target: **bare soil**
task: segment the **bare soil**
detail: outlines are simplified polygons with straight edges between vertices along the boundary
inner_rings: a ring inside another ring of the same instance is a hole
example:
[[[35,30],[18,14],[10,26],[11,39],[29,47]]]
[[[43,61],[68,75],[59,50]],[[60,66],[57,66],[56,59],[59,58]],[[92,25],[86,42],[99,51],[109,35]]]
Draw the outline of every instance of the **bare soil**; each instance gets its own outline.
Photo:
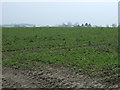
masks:
[[[43,65],[43,66],[31,68],[25,68],[9,67],[3,67],[3,79],[2,77],[3,83],[3,88],[117,88],[118,86],[118,84],[112,85],[110,85],[102,82],[103,78],[93,77],[88,76],[90,75],[85,75],[80,72],[69,70],[69,69],[62,66],[45,65]]]

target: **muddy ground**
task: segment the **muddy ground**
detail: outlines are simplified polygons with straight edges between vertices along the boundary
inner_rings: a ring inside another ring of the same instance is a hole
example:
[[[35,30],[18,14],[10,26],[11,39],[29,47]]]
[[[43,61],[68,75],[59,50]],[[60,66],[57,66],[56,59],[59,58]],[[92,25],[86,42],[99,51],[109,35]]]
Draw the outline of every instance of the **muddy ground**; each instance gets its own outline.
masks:
[[[103,78],[97,77],[90,77],[89,75],[85,75],[80,72],[69,70],[69,69],[62,66],[45,65],[43,65],[43,66],[26,69],[25,68],[9,67],[3,67],[3,84],[3,88],[117,88],[118,86],[118,84],[112,84],[112,85],[108,83],[103,82]]]

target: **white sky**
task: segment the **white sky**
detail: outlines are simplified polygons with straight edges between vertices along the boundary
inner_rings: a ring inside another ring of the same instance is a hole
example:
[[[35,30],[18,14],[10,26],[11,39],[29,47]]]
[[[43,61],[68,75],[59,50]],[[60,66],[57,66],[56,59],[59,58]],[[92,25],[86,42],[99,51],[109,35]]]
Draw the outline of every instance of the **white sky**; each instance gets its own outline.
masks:
[[[118,2],[120,0],[1,0],[1,2]]]
[[[49,3],[48,0],[44,0],[44,3],[42,2],[43,0],[4,0],[5,3],[2,3],[3,7],[2,8],[3,12],[0,16],[3,15],[2,20],[3,18],[3,24],[13,24],[18,23],[16,24],[24,23],[40,25],[53,25],[60,24],[64,22],[68,22],[69,21],[73,23],[77,22],[81,24],[87,22],[96,25],[110,25],[113,23],[117,24],[118,20],[118,0],[104,0],[104,3],[103,0],[89,0],[89,3],[88,0],[84,0],[84,3],[83,0],[69,0],[69,3],[68,0],[49,0]],[[9,3],[7,2],[9,1]],[[24,2],[26,1],[26,3]],[[14,2],[15,1],[17,2]]]

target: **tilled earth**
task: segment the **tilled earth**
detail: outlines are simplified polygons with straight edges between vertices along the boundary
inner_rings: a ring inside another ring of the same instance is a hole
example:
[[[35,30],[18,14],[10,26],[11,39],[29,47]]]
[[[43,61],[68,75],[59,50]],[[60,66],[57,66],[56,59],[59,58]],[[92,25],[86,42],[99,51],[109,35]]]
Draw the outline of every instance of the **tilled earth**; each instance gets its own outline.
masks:
[[[118,86],[117,84],[113,85],[109,85],[102,82],[103,79],[101,78],[94,77],[94,78],[87,75],[82,74],[82,73],[70,70],[62,66],[43,65],[43,66],[31,68],[31,69],[26,68],[8,67],[3,67],[3,84],[3,88],[117,88]]]

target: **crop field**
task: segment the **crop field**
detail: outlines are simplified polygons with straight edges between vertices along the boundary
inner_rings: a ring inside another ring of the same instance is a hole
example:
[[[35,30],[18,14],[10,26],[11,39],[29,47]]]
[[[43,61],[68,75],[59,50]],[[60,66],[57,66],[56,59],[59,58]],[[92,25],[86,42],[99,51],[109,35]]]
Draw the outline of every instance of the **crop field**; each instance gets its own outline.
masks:
[[[23,27],[15,27],[13,28],[3,28],[2,33],[2,39],[3,37],[2,46],[3,50],[2,48],[3,67],[13,67],[13,66],[25,68],[38,67],[44,65],[48,65],[63,66],[72,70],[87,74],[91,76],[98,76],[102,77],[109,76],[112,78],[108,78],[114,80],[116,77],[118,69],[118,30],[117,28],[113,28],[93,27]]]

